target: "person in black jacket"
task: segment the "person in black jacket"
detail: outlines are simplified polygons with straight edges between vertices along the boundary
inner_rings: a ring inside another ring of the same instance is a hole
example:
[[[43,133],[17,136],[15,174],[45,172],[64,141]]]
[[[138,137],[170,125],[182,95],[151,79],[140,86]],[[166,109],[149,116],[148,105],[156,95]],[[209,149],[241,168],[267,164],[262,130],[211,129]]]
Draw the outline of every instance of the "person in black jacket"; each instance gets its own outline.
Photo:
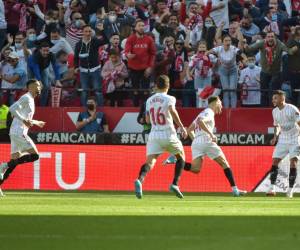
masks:
[[[98,107],[103,105],[102,82],[100,76],[100,65],[98,53],[99,47],[109,42],[104,34],[98,38],[92,36],[92,30],[91,26],[87,25],[83,27],[83,38],[76,44],[75,48],[74,63],[75,71],[80,73],[80,79],[82,91],[81,98],[81,104],[85,106],[87,102],[87,91],[92,88],[96,97]],[[103,33],[103,26],[102,31]]]

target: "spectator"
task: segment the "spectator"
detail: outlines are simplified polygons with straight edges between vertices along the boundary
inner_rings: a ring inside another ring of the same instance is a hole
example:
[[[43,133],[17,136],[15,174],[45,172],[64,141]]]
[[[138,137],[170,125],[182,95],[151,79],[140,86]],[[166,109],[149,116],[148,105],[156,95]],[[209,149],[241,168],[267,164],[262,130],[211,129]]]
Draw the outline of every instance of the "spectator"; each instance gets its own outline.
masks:
[[[107,43],[108,42],[104,34],[102,39],[98,39],[92,36],[92,30],[91,26],[87,25],[83,29],[83,38],[77,43],[75,48],[74,63],[75,68],[76,72],[80,71],[80,79],[82,91],[81,96],[81,104],[85,105],[87,101],[87,93],[91,87],[94,90],[97,101],[97,106],[103,106],[102,85],[100,75],[100,64],[98,54],[99,47]],[[102,29],[103,32],[103,26]]]
[[[2,0],[0,0],[0,50],[2,50],[2,48],[5,42],[6,37],[7,23],[5,17],[5,10],[4,5]]]
[[[74,54],[72,47],[70,45],[66,39],[60,36],[60,31],[57,29],[53,29],[50,33],[51,44],[54,45],[50,48],[50,52],[54,54],[56,54],[60,51],[63,51],[67,53],[68,54]]]
[[[231,107],[234,108],[237,106],[237,83],[238,79],[237,64],[237,56],[239,49],[231,44],[231,38],[229,35],[225,35],[222,41],[223,45],[214,48],[208,52],[208,54],[213,53],[219,58],[220,64],[219,72],[220,76],[221,83],[223,91],[223,97],[224,107],[227,108]]]
[[[60,81],[63,86],[66,87],[74,86],[74,83],[76,79],[76,77],[74,69],[74,56],[71,54],[67,54],[65,51],[61,50],[56,55],[58,67],[59,67]]]
[[[106,87],[105,91],[107,94],[107,96],[110,101],[110,106],[114,107],[116,103],[118,107],[123,105],[122,104],[124,94],[122,91],[122,87],[123,89],[125,84],[124,79],[128,77],[128,72],[125,64],[122,62],[119,51],[114,49],[111,49],[109,53],[109,58],[110,58],[104,65],[102,71],[102,76],[104,80]]]
[[[26,47],[32,51],[32,52],[36,49],[37,45],[36,43],[37,39],[37,35],[35,29],[31,28],[27,30],[26,35]]]
[[[40,100],[40,105],[43,106],[47,106],[48,102],[49,94],[49,92],[51,85],[52,78],[55,78],[56,82],[55,86],[61,87],[59,71],[59,67],[56,61],[55,57],[50,51],[49,44],[45,43],[42,43],[39,47],[39,49],[34,52],[28,59],[28,65],[30,70],[33,77],[42,82],[43,86],[41,93]],[[54,77],[51,76],[50,71],[50,66],[52,66],[54,73]]]
[[[241,23],[241,28],[240,30],[243,35],[247,40],[247,41],[251,42],[255,42],[259,37],[260,30],[253,22],[253,20],[251,16],[247,15],[246,17],[246,15],[242,18]]]
[[[173,14],[169,15],[171,14],[167,11],[156,21],[155,29],[158,31],[159,35],[159,40],[160,42],[164,41],[165,38],[171,36],[175,37],[179,39],[180,38],[184,40],[186,35],[184,31],[179,29],[179,24],[177,15]],[[163,20],[167,17],[168,21],[167,25],[163,24]]]
[[[67,42],[68,41],[74,51],[76,45],[82,38],[83,34],[83,30],[82,28],[86,25],[80,12],[73,12],[71,15],[71,11],[70,8],[68,8],[65,13],[66,36],[66,38]]]
[[[287,44],[287,47],[290,48],[296,47],[297,49],[293,55],[288,55],[288,75],[290,80],[292,91],[292,100],[293,104],[297,106],[299,104],[298,99],[299,95],[297,90],[300,88],[300,62],[299,64],[300,58],[300,27],[296,27],[294,33],[290,39]]]
[[[125,48],[125,54],[128,60],[128,65],[130,72],[130,77],[133,89],[134,89],[133,96],[133,103],[135,107],[139,106],[139,101],[140,97],[139,94],[138,89],[143,89],[148,90],[150,86],[150,77],[154,63],[156,52],[155,44],[154,43],[153,38],[144,34],[144,22],[141,20],[137,20],[134,27],[135,31],[127,40]],[[144,91],[144,95],[143,100],[148,95],[148,91]]]
[[[258,26],[259,26],[259,21],[261,16],[261,12],[259,8],[258,8],[254,5],[252,0],[244,0],[244,7],[243,14],[244,16],[248,16],[250,15],[253,19],[254,23]]]
[[[288,52],[292,54],[297,50],[297,46],[295,46],[289,50],[282,42],[277,39],[274,32],[268,32],[265,39],[255,43],[249,46],[247,44],[245,45],[246,51],[251,52],[255,51],[259,49],[260,53],[260,64],[262,68],[261,70],[260,79],[262,94],[262,106],[269,106],[271,103],[272,90],[281,89],[281,78],[282,58],[283,52]]]
[[[178,90],[183,88],[187,70],[188,66],[188,55],[187,50],[184,45],[184,40],[178,39],[175,43],[175,57],[171,65],[168,76],[169,76],[170,80],[170,92],[178,98],[182,97],[181,93]]]
[[[13,40],[12,36],[8,35],[7,37],[7,41],[8,41],[7,45],[3,47],[4,51],[7,47],[10,47],[14,53],[15,52],[18,55],[20,64],[23,64],[25,69],[27,68],[27,62],[28,58],[31,54],[31,52],[26,46],[26,42],[23,33],[19,32],[16,35],[14,40]],[[14,45],[13,43],[14,42]]]
[[[117,34],[113,34],[110,39],[110,43],[99,48],[99,57],[101,65],[102,67],[109,58],[109,53],[111,49],[113,49],[119,52],[121,56],[122,60],[122,50],[123,50],[120,44],[120,36]]]
[[[193,79],[194,81],[194,90],[203,89],[207,86],[211,86],[212,84],[212,76],[213,72],[212,67],[216,64],[217,60],[215,56],[211,54],[207,56],[206,54],[207,50],[206,42],[202,40],[201,39],[198,46],[198,50],[196,55],[192,56],[189,62],[188,73],[188,80],[192,81]],[[198,100],[199,98],[195,99]]]
[[[9,91],[8,92],[9,105],[13,104],[15,98],[15,92],[14,90],[18,89],[21,90],[25,88],[25,86],[27,79],[27,68],[24,67],[24,64],[21,63],[19,59],[19,55],[15,52],[11,52],[8,56],[8,62],[11,66],[11,70],[10,74],[4,74],[0,76],[2,80],[2,85],[4,85],[3,87],[5,87],[5,84],[3,84],[3,82],[9,83],[6,87],[7,87],[13,91]]]
[[[260,78],[261,68],[255,65],[255,56],[251,54],[251,55],[248,56],[247,61],[247,67],[242,70],[241,71],[239,79],[239,83],[241,86],[241,97],[242,105],[244,106],[248,106],[252,107],[255,106],[259,106],[261,103],[260,82]]]
[[[110,38],[112,34],[118,33],[121,37],[123,34],[123,30],[126,26],[130,26],[135,22],[135,18],[132,17],[132,16],[125,13],[121,9],[121,8],[117,8],[117,12],[113,10],[109,12],[107,16],[104,20],[104,32],[107,38]]]
[[[216,28],[215,24],[213,20],[209,15],[205,20],[203,29],[201,37],[202,37],[201,40],[205,40],[206,41],[207,49],[209,50],[213,48],[215,43],[216,29]]]
[[[95,98],[91,96],[87,99],[87,101],[86,105],[87,111],[83,112],[80,113],[76,124],[76,129],[81,132],[88,133],[109,133],[109,129],[105,116],[106,115],[102,112],[97,112],[96,108],[97,106],[96,98]]]

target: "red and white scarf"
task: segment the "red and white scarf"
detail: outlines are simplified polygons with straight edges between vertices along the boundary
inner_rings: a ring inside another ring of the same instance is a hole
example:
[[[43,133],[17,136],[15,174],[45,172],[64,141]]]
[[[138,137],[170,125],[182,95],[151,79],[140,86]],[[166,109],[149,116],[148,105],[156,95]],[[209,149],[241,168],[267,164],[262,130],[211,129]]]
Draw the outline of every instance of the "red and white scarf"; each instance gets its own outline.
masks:
[[[199,71],[199,73],[200,77],[204,78],[208,76],[209,71],[212,66],[212,64],[210,60],[209,56],[206,55],[202,52],[198,53],[197,53],[193,60],[192,67],[196,67]]]
[[[178,72],[182,72],[184,67],[184,62],[183,57],[182,55],[178,55],[175,60],[175,71]]]
[[[269,46],[266,41],[264,45],[266,52],[266,56],[268,64],[268,65],[272,65],[273,63],[273,52],[275,49],[275,43],[273,46]]]
[[[203,26],[203,19],[201,15],[199,14],[195,14],[197,15],[193,15],[189,20],[188,24],[188,28],[191,30],[193,30],[197,25],[201,27]]]

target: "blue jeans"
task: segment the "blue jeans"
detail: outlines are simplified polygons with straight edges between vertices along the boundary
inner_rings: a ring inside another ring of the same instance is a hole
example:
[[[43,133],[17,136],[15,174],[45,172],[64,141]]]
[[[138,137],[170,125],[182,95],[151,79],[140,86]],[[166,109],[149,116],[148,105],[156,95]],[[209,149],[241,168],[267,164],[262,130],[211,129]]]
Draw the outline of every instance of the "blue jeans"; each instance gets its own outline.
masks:
[[[103,100],[102,87],[102,83],[100,75],[100,69],[99,69],[94,72],[84,73],[86,72],[80,72],[80,79],[82,91],[81,96],[81,104],[84,106],[88,105],[87,104],[87,94],[90,89],[93,89],[94,91],[98,106],[103,106]]]
[[[237,95],[236,91],[237,89],[238,75],[237,68],[235,67],[229,69],[225,68],[222,66],[221,65],[219,71],[220,77],[220,79],[223,91],[223,99],[224,107],[226,108],[233,107],[231,108],[236,108],[237,102]]]
[[[40,106],[47,106],[49,97],[49,91],[51,86],[51,82],[49,74],[50,74],[50,70],[49,67],[45,69],[41,72],[41,81],[43,85],[42,92],[41,90],[40,102]]]

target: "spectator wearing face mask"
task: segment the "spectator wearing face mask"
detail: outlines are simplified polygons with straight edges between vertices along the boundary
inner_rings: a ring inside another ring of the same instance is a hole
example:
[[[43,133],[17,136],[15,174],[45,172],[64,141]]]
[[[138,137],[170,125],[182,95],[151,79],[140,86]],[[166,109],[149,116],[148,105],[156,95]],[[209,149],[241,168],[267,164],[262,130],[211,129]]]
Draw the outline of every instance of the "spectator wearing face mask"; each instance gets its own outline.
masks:
[[[122,11],[119,7],[117,10],[119,12],[114,11],[110,11],[107,16],[104,20],[104,32],[107,38],[110,38],[112,34],[117,34],[121,35],[123,30],[126,26],[133,26],[131,25],[135,22],[135,18],[125,13],[123,9]]]
[[[78,42],[82,39],[83,33],[83,28],[85,25],[82,15],[80,12],[73,12],[71,15],[70,9],[67,9],[65,14],[66,34],[66,39],[71,46],[74,51],[75,49],[75,47]]]
[[[247,60],[247,67],[240,71],[239,81],[241,92],[241,97],[242,105],[245,106],[259,106],[261,103],[260,82],[260,78],[261,68],[255,65],[255,56],[253,55],[248,55]]]
[[[71,46],[65,38],[61,37],[60,32],[58,29],[53,29],[50,34],[50,41],[53,46],[50,48],[50,52],[54,53],[52,54],[56,54],[60,51],[63,51],[67,53],[68,54],[74,54],[74,52]]]
[[[23,34],[24,33],[18,32],[15,37],[15,39],[10,35],[7,36],[7,40],[8,42],[6,46],[2,49],[7,49],[5,48],[10,47],[14,53],[15,52],[18,56],[19,58],[19,62],[24,65],[24,68],[27,68],[27,60],[30,55],[31,55],[31,52],[26,46],[25,38]]]
[[[36,49],[37,45],[36,40],[37,42],[37,37],[35,29],[31,28],[27,30],[26,35],[26,47],[32,51],[32,52]]]
[[[80,112],[76,125],[76,129],[81,132],[86,133],[109,133],[109,128],[106,119],[105,114],[102,112],[97,112],[96,108],[97,106],[95,97],[92,96],[87,99],[86,108],[88,109],[84,112]]]
[[[25,87],[27,79],[27,68],[25,68],[23,64],[19,61],[19,55],[15,52],[11,52],[8,56],[8,62],[10,65],[12,70],[11,70],[9,74],[2,74],[0,77],[2,81],[3,88],[15,90],[16,89],[22,90]],[[15,101],[15,92],[13,91],[8,91],[9,106],[10,105]]]

